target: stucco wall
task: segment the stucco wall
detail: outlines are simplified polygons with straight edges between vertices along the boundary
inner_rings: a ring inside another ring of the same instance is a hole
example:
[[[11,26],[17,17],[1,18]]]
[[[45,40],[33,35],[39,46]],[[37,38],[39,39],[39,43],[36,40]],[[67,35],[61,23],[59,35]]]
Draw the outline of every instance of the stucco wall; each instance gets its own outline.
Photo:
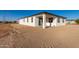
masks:
[[[23,19],[19,19],[18,22],[19,24],[23,24]]]
[[[61,26],[66,24],[66,23],[65,19],[61,18],[60,19],[60,23],[57,22],[58,18],[57,16],[56,18],[54,18],[52,23],[51,24],[52,28],[54,26]],[[46,26],[50,26],[50,23],[48,22],[46,22]],[[63,22],[64,19],[64,24]]]
[[[31,26],[35,26],[35,17],[33,16],[33,22],[31,22],[31,19],[32,17],[28,17],[28,21],[27,23],[27,18],[21,19],[19,20],[19,24]]]
[[[60,19],[60,23],[56,22],[56,26],[61,26],[66,24],[65,19],[61,18]],[[64,23],[63,21],[64,19]]]
[[[56,26],[56,18],[52,20],[54,21],[51,23],[51,26]],[[50,23],[48,22],[46,22],[46,26],[50,26]],[[47,20],[48,20],[48,19],[47,18]]]
[[[31,17],[28,17],[28,21],[27,23],[27,18],[24,18],[19,20],[19,24],[30,26],[38,27],[39,26],[38,23],[39,20],[38,17],[44,15],[42,14],[34,16]],[[52,23],[51,24],[52,28],[54,26],[61,26],[66,24],[66,20],[64,18],[60,18],[60,23],[57,22],[57,21],[59,17],[54,16],[50,15],[46,15],[48,18],[46,19],[49,19],[51,17],[55,18],[54,19]],[[50,26],[50,23],[48,22],[46,22],[46,26]],[[33,22],[31,22],[31,18],[33,18]],[[63,22],[64,19],[64,24]]]

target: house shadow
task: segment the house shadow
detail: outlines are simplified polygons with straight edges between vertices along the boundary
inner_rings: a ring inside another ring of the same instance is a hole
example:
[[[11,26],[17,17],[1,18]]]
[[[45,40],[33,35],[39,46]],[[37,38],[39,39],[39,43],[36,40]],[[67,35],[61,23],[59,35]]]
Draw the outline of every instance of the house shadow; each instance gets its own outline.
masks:
[[[55,26],[51,27],[50,26],[46,26],[46,28],[55,28]]]

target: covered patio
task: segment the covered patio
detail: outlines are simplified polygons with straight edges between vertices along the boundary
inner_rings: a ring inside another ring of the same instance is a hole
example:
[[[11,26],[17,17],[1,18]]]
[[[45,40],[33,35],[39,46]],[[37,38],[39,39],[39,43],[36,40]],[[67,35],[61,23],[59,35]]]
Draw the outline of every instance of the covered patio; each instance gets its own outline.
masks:
[[[47,27],[52,27],[53,20],[55,19],[55,16],[50,15],[46,14],[41,14],[43,15],[37,16],[38,22],[38,26],[43,28],[44,29]]]

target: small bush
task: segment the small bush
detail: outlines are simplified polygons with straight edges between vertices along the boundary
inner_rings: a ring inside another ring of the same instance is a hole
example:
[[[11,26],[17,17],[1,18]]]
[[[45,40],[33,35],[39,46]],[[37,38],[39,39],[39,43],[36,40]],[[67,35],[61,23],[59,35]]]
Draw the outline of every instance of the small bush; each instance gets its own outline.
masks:
[[[78,19],[74,21],[77,22],[75,23],[79,24],[79,19]]]

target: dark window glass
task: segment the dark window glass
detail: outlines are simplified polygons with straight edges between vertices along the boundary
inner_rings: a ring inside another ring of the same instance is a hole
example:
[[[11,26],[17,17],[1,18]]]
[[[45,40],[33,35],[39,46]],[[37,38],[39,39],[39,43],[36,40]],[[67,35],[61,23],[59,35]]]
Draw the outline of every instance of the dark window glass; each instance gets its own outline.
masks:
[[[63,18],[63,22],[64,24],[64,20]]]
[[[31,19],[31,22],[33,22],[33,16]]]
[[[28,23],[28,19],[27,17],[27,21]]]
[[[49,18],[49,23],[52,23],[53,22],[53,18]]]
[[[60,23],[60,18],[58,18],[57,22]]]

